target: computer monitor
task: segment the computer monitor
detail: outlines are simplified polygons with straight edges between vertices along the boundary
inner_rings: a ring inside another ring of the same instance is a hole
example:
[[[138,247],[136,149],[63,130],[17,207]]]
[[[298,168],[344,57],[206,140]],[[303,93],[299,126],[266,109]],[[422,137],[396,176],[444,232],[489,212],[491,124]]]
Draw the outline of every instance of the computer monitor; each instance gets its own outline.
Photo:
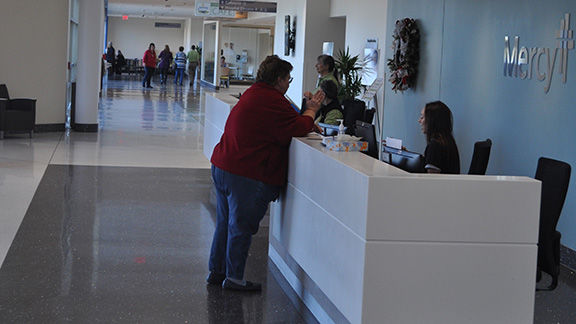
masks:
[[[411,173],[425,173],[424,162],[424,158],[421,154],[414,152],[392,148],[387,146],[383,146],[383,156],[382,160],[401,169]]]
[[[364,152],[366,154],[374,158],[378,159],[378,145],[376,139],[375,130],[374,125],[358,120],[357,120],[355,125],[356,129],[355,133],[357,137],[362,137],[364,141],[368,141],[368,151]]]

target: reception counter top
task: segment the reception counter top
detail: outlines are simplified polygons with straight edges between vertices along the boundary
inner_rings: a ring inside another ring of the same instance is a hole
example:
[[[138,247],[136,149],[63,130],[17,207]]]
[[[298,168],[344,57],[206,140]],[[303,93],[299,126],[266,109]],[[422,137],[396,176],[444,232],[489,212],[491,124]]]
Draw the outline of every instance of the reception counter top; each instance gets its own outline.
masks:
[[[269,258],[320,323],[532,323],[534,303],[541,182],[525,177],[411,174],[358,152],[334,152],[326,150],[316,135],[304,138],[294,138],[290,146],[288,184],[280,199],[271,205]],[[230,95],[206,94],[204,153],[209,158],[223,131],[228,114],[237,100]]]
[[[524,177],[411,174],[358,152],[344,153],[327,151],[316,138],[294,138],[290,148],[288,185],[280,200],[272,205],[269,256],[307,306],[322,323],[531,323],[533,316],[540,193],[540,182]]]

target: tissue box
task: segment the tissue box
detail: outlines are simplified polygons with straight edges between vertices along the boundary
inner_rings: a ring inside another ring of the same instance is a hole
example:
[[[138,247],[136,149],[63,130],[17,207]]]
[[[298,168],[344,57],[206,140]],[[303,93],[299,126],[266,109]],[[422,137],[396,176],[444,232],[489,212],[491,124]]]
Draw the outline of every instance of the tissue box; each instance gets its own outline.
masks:
[[[325,143],[327,149],[331,151],[344,152],[349,152],[368,151],[368,142],[364,141],[340,141],[330,138],[325,138],[323,142]]]

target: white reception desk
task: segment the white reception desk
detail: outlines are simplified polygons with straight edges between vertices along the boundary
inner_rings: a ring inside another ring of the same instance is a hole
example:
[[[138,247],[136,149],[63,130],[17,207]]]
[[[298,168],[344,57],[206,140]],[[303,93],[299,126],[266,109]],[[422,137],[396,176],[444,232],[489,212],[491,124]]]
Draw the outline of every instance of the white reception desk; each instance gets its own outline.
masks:
[[[327,151],[316,139],[294,138],[290,148],[288,183],[285,193],[271,207],[269,256],[293,289],[321,323],[533,323],[540,195],[540,182],[526,177],[411,174],[357,152],[341,153]],[[217,95],[208,94],[206,99],[205,152],[209,158],[213,147],[219,140],[216,130],[224,124],[233,103],[219,100]]]

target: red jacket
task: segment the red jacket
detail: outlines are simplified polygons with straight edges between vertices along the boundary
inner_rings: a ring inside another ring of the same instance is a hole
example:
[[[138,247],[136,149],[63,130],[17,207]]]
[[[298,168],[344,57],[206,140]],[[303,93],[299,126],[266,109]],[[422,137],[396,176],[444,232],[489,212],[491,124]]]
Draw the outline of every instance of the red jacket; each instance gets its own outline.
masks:
[[[226,123],[224,133],[213,151],[211,162],[217,167],[228,172],[260,181],[271,185],[282,185],[287,182],[288,152],[291,138],[297,136],[304,136],[313,129],[313,121],[311,117],[299,115],[291,106],[288,100],[277,90],[264,82],[257,82],[244,92],[239,101],[231,111]]]
[[[148,67],[152,67],[155,68],[157,59],[156,60],[156,55],[155,51],[147,50],[144,55],[143,60],[143,62],[144,66]]]

